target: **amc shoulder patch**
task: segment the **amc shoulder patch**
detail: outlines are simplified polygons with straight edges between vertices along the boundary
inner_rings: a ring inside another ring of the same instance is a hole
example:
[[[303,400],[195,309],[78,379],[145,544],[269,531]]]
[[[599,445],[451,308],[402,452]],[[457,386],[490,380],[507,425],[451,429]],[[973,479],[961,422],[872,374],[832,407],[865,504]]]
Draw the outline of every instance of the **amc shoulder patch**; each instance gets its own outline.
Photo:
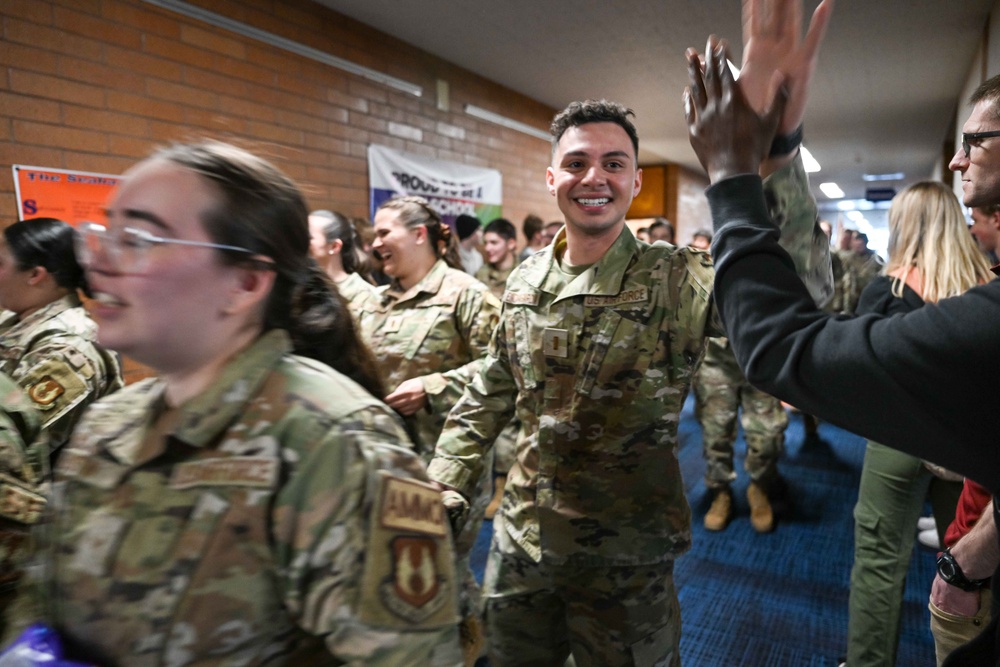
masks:
[[[457,617],[457,592],[454,568],[455,556],[451,545],[450,532],[441,495],[436,488],[422,481],[396,476],[379,470],[377,492],[369,525],[368,546],[365,552],[364,571],[359,589],[358,616],[365,623],[388,628],[436,628],[456,623]]]
[[[392,477],[387,477],[383,483],[380,522],[386,528],[424,533],[442,538],[447,535],[446,519],[440,493],[433,487],[418,481]]]

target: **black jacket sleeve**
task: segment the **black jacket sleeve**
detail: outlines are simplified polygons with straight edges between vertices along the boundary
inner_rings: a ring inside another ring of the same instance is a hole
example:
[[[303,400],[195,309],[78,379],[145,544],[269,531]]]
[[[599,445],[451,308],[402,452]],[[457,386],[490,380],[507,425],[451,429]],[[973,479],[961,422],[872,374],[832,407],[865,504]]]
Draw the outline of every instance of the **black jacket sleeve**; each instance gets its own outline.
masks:
[[[716,267],[715,298],[737,357],[750,382],[799,408],[859,434],[962,473],[997,493],[1000,489],[1000,444],[997,437],[1000,399],[995,380],[1000,374],[1000,282],[996,281],[904,315],[845,317],[819,312],[795,273],[791,259],[777,244],[779,233],[768,217],[760,180],[757,176],[739,176],[716,183],[707,191],[716,232],[713,247]]]

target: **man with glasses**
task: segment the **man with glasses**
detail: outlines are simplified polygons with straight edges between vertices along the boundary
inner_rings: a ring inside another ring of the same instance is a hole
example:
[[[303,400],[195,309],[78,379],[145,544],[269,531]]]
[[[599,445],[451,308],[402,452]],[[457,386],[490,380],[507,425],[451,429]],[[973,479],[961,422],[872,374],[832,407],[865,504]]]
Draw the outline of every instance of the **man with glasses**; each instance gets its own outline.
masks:
[[[771,94],[750,100],[726,66],[726,47],[710,37],[704,67],[694,49],[687,52],[691,86],[684,95],[691,142],[713,183],[707,192],[716,231],[713,253],[716,259],[715,296],[738,359],[752,384],[842,427],[969,476],[995,494],[1000,490],[1000,456],[996,435],[996,379],[1000,361],[1000,282],[994,281],[902,316],[842,318],[818,311],[792,269],[791,261],[777,245],[778,230],[770,218],[757,170],[760,158],[789,106],[804,105],[832,2],[825,0],[817,7],[804,47],[800,47],[802,0],[758,0],[744,3],[745,56],[756,64],[759,76],[785,82]],[[972,207],[1000,203],[1000,76],[983,83],[972,96],[973,112],[963,128],[963,143],[949,167],[961,174],[965,205]],[[997,615],[980,637],[953,652],[945,665],[997,665]],[[956,552],[946,571],[955,582],[979,580],[989,575],[980,561],[963,561]]]

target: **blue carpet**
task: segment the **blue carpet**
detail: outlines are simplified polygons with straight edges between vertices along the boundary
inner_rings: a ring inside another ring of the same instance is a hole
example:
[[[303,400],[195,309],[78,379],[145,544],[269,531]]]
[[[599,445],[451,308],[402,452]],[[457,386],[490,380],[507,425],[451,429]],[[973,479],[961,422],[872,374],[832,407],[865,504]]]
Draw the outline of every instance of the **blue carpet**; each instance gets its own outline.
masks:
[[[826,423],[820,425],[819,438],[805,439],[801,417],[794,413],[786,433],[786,452],[778,467],[788,487],[775,532],[762,536],[750,527],[745,493],[748,480],[742,469],[746,446],[741,433],[735,445],[739,477],[733,488],[737,516],[723,533],[706,532],[701,522],[710,502],[703,482],[704,466],[701,450],[701,430],[693,415],[693,400],[689,397],[681,417],[679,458],[693,515],[693,549],[677,561],[675,572],[683,618],[681,650],[684,667],[758,667],[785,666],[834,667],[845,652],[850,567],[853,559],[853,512],[864,452],[864,440]],[[934,553],[919,546],[914,550],[905,591],[897,667],[934,667],[934,644],[928,629],[927,599],[934,574]],[[481,580],[493,524],[487,520],[472,555],[474,573]]]

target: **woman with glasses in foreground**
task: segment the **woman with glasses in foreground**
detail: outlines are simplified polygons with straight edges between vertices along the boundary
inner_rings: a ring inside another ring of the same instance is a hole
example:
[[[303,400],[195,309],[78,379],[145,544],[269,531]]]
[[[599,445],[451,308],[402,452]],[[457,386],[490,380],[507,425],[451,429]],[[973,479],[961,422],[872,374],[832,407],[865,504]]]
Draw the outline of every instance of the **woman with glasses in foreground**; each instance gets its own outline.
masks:
[[[41,548],[42,579],[14,617],[19,624],[41,619],[60,632],[72,658],[100,665],[305,665],[310,664],[459,665],[452,547],[439,496],[430,485],[397,417],[358,384],[326,365],[333,362],[363,379],[372,373],[358,359],[352,320],[310,257],[306,204],[294,184],[270,164],[230,145],[177,145],[158,152],[128,172],[109,209],[107,227],[89,225],[81,230],[79,249],[95,298],[100,342],[157,370],[158,376],[129,387],[90,408],[57,466],[54,515]]]

